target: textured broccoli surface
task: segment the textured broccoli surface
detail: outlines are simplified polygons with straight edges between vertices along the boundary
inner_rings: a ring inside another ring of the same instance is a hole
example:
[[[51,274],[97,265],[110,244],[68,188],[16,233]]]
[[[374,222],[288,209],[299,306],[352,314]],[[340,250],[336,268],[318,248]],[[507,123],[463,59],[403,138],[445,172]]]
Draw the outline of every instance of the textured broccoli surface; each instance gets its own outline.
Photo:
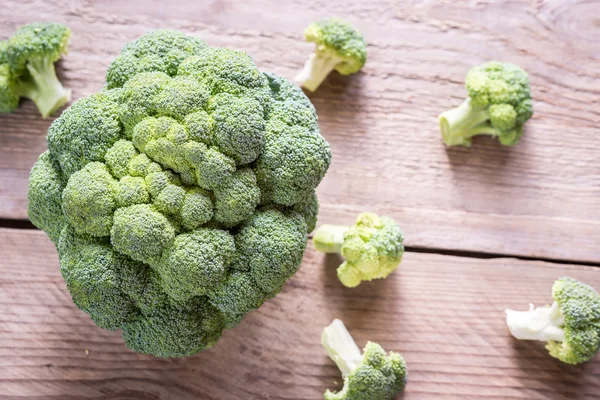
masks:
[[[316,230],[313,235],[313,243],[317,251],[328,253],[340,253],[346,259],[337,270],[337,274],[342,284],[348,287],[357,287],[362,281],[385,278],[397,268],[401,261],[404,251],[402,232],[394,220],[387,217],[380,217],[373,213],[362,213],[357,218],[355,225],[349,227],[332,225],[323,225]]]
[[[126,46],[121,55],[111,65],[107,76],[108,88],[73,104],[52,124],[48,132],[48,151],[42,154],[31,171],[29,191],[29,215],[32,222],[47,233],[58,248],[61,270],[75,304],[104,329],[121,329],[125,342],[131,349],[165,358],[192,355],[215,344],[224,329],[234,327],[245,315],[276,295],[299,268],[307,241],[307,232],[314,227],[319,206],[314,192],[328,168],[331,157],[329,146],[320,134],[314,107],[300,89],[285,79],[260,72],[247,54],[235,50],[210,48],[198,40],[173,31],[155,31]]]
[[[406,386],[408,374],[406,363],[400,354],[392,352],[386,355],[385,351],[379,344],[372,342],[367,343],[362,354],[341,320],[336,319],[329,326],[324,329],[322,336],[322,345],[341,371],[344,378],[344,385],[341,391],[335,393],[327,390],[324,395],[325,400],[391,400]]]
[[[554,303],[550,306],[535,308],[531,303],[529,311],[520,311],[506,310],[507,324],[511,333],[515,338],[523,340],[537,340],[547,342],[546,346],[551,356],[567,364],[577,364],[590,360],[600,350],[600,294],[591,287],[573,278],[564,277],[557,280],[553,285],[552,292]]]
[[[301,86],[311,91],[315,91],[329,74],[334,70],[343,75],[353,74],[362,69],[367,59],[366,42],[361,32],[356,29],[349,23],[338,18],[331,18],[326,20],[311,23],[305,30],[304,34],[306,41],[316,43],[316,49],[306,62],[302,71],[296,76],[295,81]]]
[[[66,26],[55,23],[35,23],[20,27],[9,39],[0,43],[0,112],[10,112],[17,108],[20,97],[28,98],[35,103],[43,117],[48,117],[64,105],[70,101],[71,91],[63,87],[56,75],[54,63],[62,57],[67,51],[67,47],[71,32]]]
[[[492,61],[471,69],[466,76],[465,81],[468,97],[461,105],[453,109],[446,111],[439,116],[440,127],[443,139],[448,147],[457,145],[470,146],[473,136],[485,134],[497,137],[503,145],[512,146],[519,141],[523,133],[523,124],[533,116],[533,106],[530,91],[529,79],[527,73],[517,65]]]

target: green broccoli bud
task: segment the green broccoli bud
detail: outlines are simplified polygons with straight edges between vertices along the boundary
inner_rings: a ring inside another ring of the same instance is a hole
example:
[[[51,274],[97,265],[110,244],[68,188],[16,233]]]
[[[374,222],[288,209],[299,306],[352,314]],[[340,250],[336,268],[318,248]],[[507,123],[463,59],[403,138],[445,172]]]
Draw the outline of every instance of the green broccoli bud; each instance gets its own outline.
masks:
[[[392,400],[398,392],[402,391],[406,385],[408,373],[405,361],[400,354],[392,352],[386,355],[384,349],[376,343],[371,342],[367,343],[362,354],[341,320],[335,319],[323,332],[321,342],[329,357],[336,363],[344,378],[344,385],[342,390],[336,393],[327,390],[324,396],[325,400]]]
[[[71,32],[66,26],[55,23],[35,23],[20,27],[9,39],[0,46],[1,57],[0,76],[0,111],[5,112],[12,111],[18,104],[18,97],[25,97],[33,101],[45,119],[71,100],[71,91],[63,87],[56,75],[54,64],[67,52],[67,47]]]
[[[578,364],[590,360],[600,350],[600,294],[589,286],[573,278],[563,277],[555,282],[552,289],[552,295],[554,302],[551,306],[539,307],[535,308],[531,303],[529,311],[520,311],[506,310],[506,316],[507,324],[512,335],[516,338],[522,340],[535,340],[547,342],[546,346],[550,355],[567,364]]]
[[[125,324],[122,328],[123,338],[127,346],[135,351],[154,355],[158,357],[180,357],[189,356],[212,347],[219,339],[224,328],[223,319],[218,310],[209,303],[206,297],[194,297],[188,302],[181,304],[165,305],[155,308],[151,312],[143,314],[131,322]]]
[[[317,251],[328,253],[340,253],[346,259],[337,270],[337,274],[342,284],[348,287],[358,286],[362,281],[385,278],[397,268],[401,262],[404,251],[402,232],[393,219],[386,217],[380,217],[373,213],[362,213],[357,218],[356,224],[350,227],[330,225],[323,225],[316,230],[313,235],[313,243]]]
[[[495,62],[493,61],[471,69],[466,76],[466,86],[469,96],[460,106],[442,113],[439,117],[441,133],[447,146],[461,145],[470,147],[472,138],[477,135],[486,134],[497,137],[502,144],[510,146],[516,144],[522,135],[524,123],[531,118],[533,111],[528,75],[524,70],[513,64]]]
[[[336,17],[321,21],[312,23],[304,31],[305,40],[316,43],[316,50],[309,58],[301,72],[296,76],[295,81],[301,86],[311,91],[315,91],[323,81],[334,69],[342,75],[351,75],[362,69],[367,59],[366,42],[362,34],[349,23]]]

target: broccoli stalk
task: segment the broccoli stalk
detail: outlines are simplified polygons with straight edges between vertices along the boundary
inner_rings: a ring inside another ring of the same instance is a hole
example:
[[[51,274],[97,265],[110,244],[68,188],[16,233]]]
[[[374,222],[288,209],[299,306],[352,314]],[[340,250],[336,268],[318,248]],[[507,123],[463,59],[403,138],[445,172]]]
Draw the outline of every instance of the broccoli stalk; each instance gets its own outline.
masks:
[[[461,145],[467,145],[474,136],[482,134],[487,134],[498,138],[502,133],[500,129],[494,127],[489,124],[490,114],[488,110],[484,107],[476,107],[472,106],[470,98],[468,98],[459,106],[443,113],[439,117],[441,133],[444,140],[448,146]]]
[[[530,304],[530,310],[521,312],[506,309],[506,319],[509,330],[516,339],[525,340],[535,340],[547,342],[546,347],[550,355],[567,364],[576,364],[584,362],[592,358],[600,348],[600,294],[588,285],[569,277],[564,277],[555,282],[552,289],[552,295],[555,301],[551,306],[540,307],[536,308]]]
[[[321,341],[330,358],[336,363],[344,378],[344,385],[341,391],[334,393],[328,390],[324,394],[325,400],[358,400],[362,399],[377,400],[391,400],[400,391],[404,388],[407,382],[407,369],[405,361],[400,354],[392,352],[386,355],[385,351],[379,344],[372,342],[367,343],[362,354],[350,334],[341,320],[336,319],[323,331]]]
[[[31,100],[35,103],[41,114],[45,118],[52,114],[71,100],[71,89],[65,89],[57,77],[54,65],[54,61],[45,57],[36,57],[29,60],[26,65],[27,73],[23,74],[18,81],[16,87],[17,94],[21,97],[25,97]]]
[[[367,57],[366,48],[366,43],[362,34],[347,22],[336,18],[311,23],[304,32],[305,40],[316,43],[316,49],[306,62],[302,71],[296,76],[295,81],[301,86],[311,91],[315,91],[325,79],[334,69],[343,75],[349,75],[357,72],[364,66]]]
[[[341,320],[335,319],[329,326],[324,329],[322,336],[322,345],[327,352],[328,356],[334,361],[342,373],[343,377],[347,376],[359,366],[363,358],[359,348]]]
[[[330,225],[323,225],[314,232],[313,243],[317,251],[328,253],[340,253],[346,260],[337,268],[337,274],[342,284],[348,287],[356,287],[364,280],[368,280],[385,278],[399,266],[404,251],[403,242],[403,234],[395,221],[387,217],[380,217],[373,213],[362,213],[357,218],[356,224],[350,227]]]
[[[295,81],[301,83],[301,86],[309,90],[314,92],[326,78],[342,60],[331,53],[325,53],[321,54],[313,53],[306,62],[303,69],[298,74],[295,79]]]
[[[522,311],[506,310],[507,320],[507,324],[512,335],[516,338],[522,340],[532,340],[547,341],[552,340],[561,342],[565,340],[564,325],[564,317],[557,302],[553,302],[552,306],[537,307],[536,309],[532,303],[528,311]]]

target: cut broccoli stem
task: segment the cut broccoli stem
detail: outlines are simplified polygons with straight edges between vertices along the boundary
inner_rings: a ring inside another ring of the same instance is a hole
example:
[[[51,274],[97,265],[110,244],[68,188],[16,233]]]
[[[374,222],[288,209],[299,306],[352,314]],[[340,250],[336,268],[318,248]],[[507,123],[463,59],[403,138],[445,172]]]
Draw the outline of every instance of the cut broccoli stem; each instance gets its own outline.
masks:
[[[439,119],[441,132],[444,140],[447,146],[460,145],[470,145],[469,139],[479,134],[489,134],[495,136],[499,135],[500,131],[490,126],[488,122],[489,116],[487,109],[472,106],[469,98],[459,106],[440,114]]]
[[[313,53],[306,62],[304,67],[296,77],[295,80],[301,86],[313,92],[318,88],[323,81],[339,62],[337,58],[329,56],[319,55]]]
[[[555,301],[551,306],[539,307],[535,308],[531,303],[528,311],[522,311],[506,310],[507,320],[507,324],[511,333],[515,338],[523,340],[556,341],[565,341],[565,334],[563,329],[564,319],[558,304]]]
[[[28,73],[20,79],[18,87],[18,92],[20,96],[28,98],[34,102],[44,118],[49,116],[71,100],[71,90],[65,89],[57,77],[55,71],[54,62],[44,58],[36,58],[30,60],[27,64]]]
[[[323,225],[313,232],[313,242],[316,250],[325,253],[340,253],[344,240],[344,234],[349,228],[348,226],[330,225]]]
[[[345,377],[357,368],[362,361],[363,357],[359,349],[342,321],[336,318],[330,325],[325,328],[322,334],[321,341],[322,345],[331,359],[334,361],[342,373],[343,377]]]

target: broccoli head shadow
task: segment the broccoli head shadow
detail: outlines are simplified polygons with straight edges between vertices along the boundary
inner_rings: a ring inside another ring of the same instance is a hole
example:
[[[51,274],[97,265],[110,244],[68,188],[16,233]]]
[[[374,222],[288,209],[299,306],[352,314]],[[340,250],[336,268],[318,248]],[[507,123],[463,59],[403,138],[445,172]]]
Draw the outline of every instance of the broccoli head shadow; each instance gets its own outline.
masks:
[[[518,367],[527,372],[529,379],[537,381],[539,385],[543,385],[545,391],[560,394],[566,399],[574,400],[586,398],[585,388],[587,384],[585,383],[584,378],[586,374],[587,364],[575,366],[565,364],[549,356],[542,343],[535,341],[524,341],[512,340],[512,350],[515,357]]]

